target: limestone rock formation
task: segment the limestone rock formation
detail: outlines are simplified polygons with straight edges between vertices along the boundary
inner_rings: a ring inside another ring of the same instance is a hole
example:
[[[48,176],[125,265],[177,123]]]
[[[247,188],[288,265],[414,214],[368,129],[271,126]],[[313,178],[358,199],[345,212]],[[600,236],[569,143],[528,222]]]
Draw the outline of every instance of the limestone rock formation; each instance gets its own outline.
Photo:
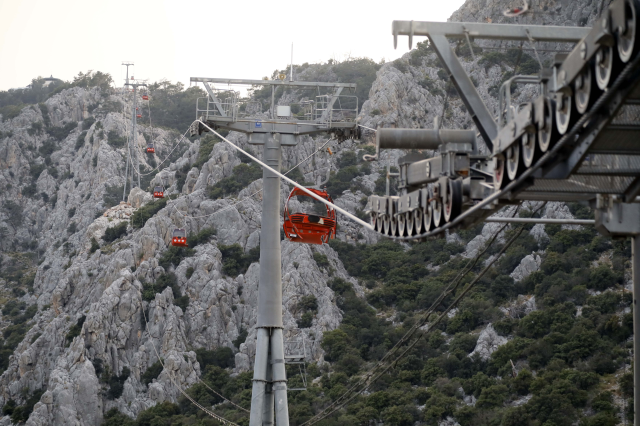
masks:
[[[471,356],[477,355],[484,361],[488,360],[493,352],[499,347],[507,342],[507,338],[499,335],[495,330],[491,324],[488,324],[482,331],[479,336],[474,350],[468,355]]]

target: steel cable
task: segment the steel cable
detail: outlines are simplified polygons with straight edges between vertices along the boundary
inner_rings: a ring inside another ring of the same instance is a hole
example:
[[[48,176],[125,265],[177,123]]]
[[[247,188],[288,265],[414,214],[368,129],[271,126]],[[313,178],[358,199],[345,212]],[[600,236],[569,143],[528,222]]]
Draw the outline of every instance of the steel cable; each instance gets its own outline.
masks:
[[[176,381],[174,378],[172,373],[167,370],[170,379],[172,383],[181,393],[184,396],[188,399],[197,407],[216,420],[226,425],[234,426],[238,426],[237,424],[226,419],[210,411],[197,402],[189,395],[188,395]],[[142,303],[142,297],[140,300],[140,306],[143,316],[145,323],[145,327],[149,336],[151,345],[153,348],[157,358],[164,370],[165,366],[152,340],[153,339]],[[228,401],[228,400],[220,395],[219,396]]]
[[[308,421],[301,424],[301,426],[310,426],[320,421],[339,410],[345,406],[367,389],[384,374],[398,363],[420,340],[423,337],[430,333],[442,320],[447,313],[456,306],[521,234],[527,225],[522,225],[503,247],[483,269],[467,286],[460,294],[442,313],[428,328],[423,335],[416,339],[393,361],[387,364],[386,366],[382,365],[382,370],[374,376],[374,370],[379,370],[378,365],[368,372],[366,376],[320,413],[313,417]],[[509,224],[506,224],[497,231],[486,245],[484,250],[476,256],[473,262],[468,263],[464,271],[459,274],[454,281],[455,285],[450,284],[448,288],[442,293],[423,317],[403,338],[404,342],[407,334],[413,335],[417,329],[422,327],[433,313],[434,310],[439,307],[446,297],[452,294],[458,287],[462,278],[473,268],[479,259],[488,249],[493,243],[498,236]],[[534,211],[534,215],[546,205],[546,201]],[[357,392],[354,388],[362,386]],[[386,354],[383,359],[387,358]]]
[[[262,192],[262,189],[261,189],[249,195],[241,200],[237,201],[229,206],[227,206],[222,209],[207,215],[197,216],[187,216],[180,211],[176,207],[173,203],[174,210],[179,213],[183,218],[191,218],[196,219],[200,218],[209,217],[222,212],[228,210]],[[330,142],[335,139],[331,138],[324,144],[313,153],[290,169],[284,174],[285,176],[315,155],[319,152]]]

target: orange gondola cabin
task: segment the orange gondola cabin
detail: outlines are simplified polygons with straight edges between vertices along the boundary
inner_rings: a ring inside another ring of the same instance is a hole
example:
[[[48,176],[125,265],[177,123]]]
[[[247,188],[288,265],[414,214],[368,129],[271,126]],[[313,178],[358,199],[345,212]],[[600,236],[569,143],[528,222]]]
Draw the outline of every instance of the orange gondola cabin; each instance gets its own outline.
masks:
[[[291,192],[285,205],[284,214],[284,233],[286,238],[294,242],[320,245],[324,243],[328,243],[329,239],[335,238],[336,230],[336,217],[335,210],[316,200],[298,188],[294,188]],[[290,212],[290,202],[293,197],[300,197],[303,199],[297,199],[300,209],[311,210],[313,212]],[[333,203],[332,199],[326,191],[316,189],[308,188],[308,190],[328,201]]]
[[[155,153],[155,148],[153,143],[148,143],[147,145],[146,152],[149,153]]]
[[[173,231],[172,242],[170,243],[174,246],[183,247],[188,247],[186,234],[186,230],[184,229],[178,228]]]
[[[142,99],[146,101],[150,100],[149,99],[149,96],[145,94],[145,95],[142,96]]]
[[[153,197],[156,198],[164,198],[164,187],[160,186],[156,186],[155,188],[154,186]]]

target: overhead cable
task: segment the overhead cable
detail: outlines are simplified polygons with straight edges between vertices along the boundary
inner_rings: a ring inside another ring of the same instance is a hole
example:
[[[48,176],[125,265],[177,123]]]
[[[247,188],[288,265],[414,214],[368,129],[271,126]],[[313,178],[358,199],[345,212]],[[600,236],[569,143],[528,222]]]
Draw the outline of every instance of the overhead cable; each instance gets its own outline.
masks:
[[[384,365],[383,360],[387,359],[392,353],[399,350],[400,342],[405,342],[428,321],[433,312],[442,304],[444,300],[456,290],[462,279],[476,264],[480,258],[508,225],[505,224],[497,231],[486,245],[484,250],[474,258],[436,300],[422,318],[400,340],[369,372],[341,396],[321,412],[300,426],[310,426],[322,420],[345,406],[367,389],[410,351],[416,345],[420,338],[415,339],[396,359]],[[427,329],[421,337],[429,334],[451,309],[455,307],[519,236],[525,228],[524,224],[518,230],[477,276],[467,286],[462,292]],[[545,206],[546,201],[533,213],[535,214]]]

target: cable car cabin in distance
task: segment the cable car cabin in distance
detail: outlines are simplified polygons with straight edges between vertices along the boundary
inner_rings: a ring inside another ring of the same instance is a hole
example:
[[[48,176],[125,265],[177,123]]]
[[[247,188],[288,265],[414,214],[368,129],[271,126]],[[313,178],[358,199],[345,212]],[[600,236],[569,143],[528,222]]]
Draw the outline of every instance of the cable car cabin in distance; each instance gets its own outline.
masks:
[[[505,10],[502,14],[506,17],[516,17],[528,12],[529,8],[527,1],[525,0],[523,6],[519,7],[514,7],[510,9]]]
[[[170,243],[174,246],[183,247],[188,247],[186,234],[186,230],[181,228],[178,228],[173,231],[172,242]]]
[[[150,100],[149,99],[149,96],[145,94],[145,95],[142,96],[142,99],[146,101]]]
[[[164,198],[164,187],[160,186],[156,186],[155,188],[154,186],[153,197],[156,198]]]
[[[298,188],[294,188],[291,192],[285,205],[284,214],[284,223],[283,227],[286,238],[293,242],[312,244],[319,244],[328,243],[329,239],[335,238],[336,230],[336,217],[335,210],[316,200],[308,195]],[[301,212],[290,213],[289,205],[292,197],[306,197],[302,200],[298,200],[302,209],[311,210],[311,213]],[[306,189],[328,201],[333,203],[333,201],[326,191],[309,188]]]
[[[148,143],[147,145],[146,152],[149,153],[155,153],[155,148],[153,143]]]

